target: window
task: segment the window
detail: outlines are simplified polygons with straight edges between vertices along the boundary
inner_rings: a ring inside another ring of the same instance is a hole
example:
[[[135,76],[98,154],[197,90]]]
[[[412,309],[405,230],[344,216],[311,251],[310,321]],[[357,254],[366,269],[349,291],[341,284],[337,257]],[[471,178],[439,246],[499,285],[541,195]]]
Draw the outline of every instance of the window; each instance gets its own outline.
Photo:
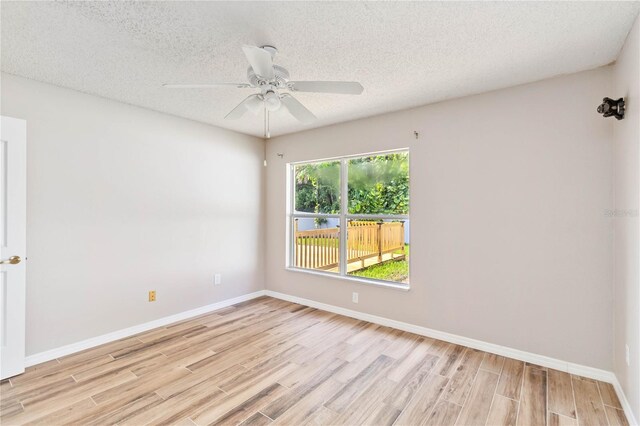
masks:
[[[390,283],[409,287],[409,151],[394,151],[320,161],[290,164],[290,201],[289,211],[290,231],[290,247],[288,267],[299,270],[307,270],[356,279]]]

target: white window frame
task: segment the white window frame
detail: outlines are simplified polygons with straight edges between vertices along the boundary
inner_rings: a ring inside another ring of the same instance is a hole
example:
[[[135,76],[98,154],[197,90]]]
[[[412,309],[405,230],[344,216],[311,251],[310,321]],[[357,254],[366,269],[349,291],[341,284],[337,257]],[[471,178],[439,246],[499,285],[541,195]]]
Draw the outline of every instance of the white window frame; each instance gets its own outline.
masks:
[[[347,275],[347,232],[340,232],[340,250],[339,273],[327,272],[319,270],[296,267],[294,262],[295,256],[294,228],[295,220],[299,218],[336,218],[340,220],[340,230],[347,230],[347,221],[361,219],[369,220],[373,219],[382,220],[410,220],[411,199],[409,203],[409,213],[405,215],[363,214],[348,214],[348,161],[355,158],[374,156],[405,152],[409,154],[409,190],[411,194],[411,157],[409,147],[390,150],[305,161],[287,163],[287,219],[288,220],[286,270],[322,276],[398,289],[408,291],[411,285],[397,282]],[[295,175],[294,170],[296,166],[331,161],[340,161],[340,214],[331,214],[295,212]],[[409,261],[409,277],[411,277],[411,261]],[[411,241],[411,227],[408,234]]]

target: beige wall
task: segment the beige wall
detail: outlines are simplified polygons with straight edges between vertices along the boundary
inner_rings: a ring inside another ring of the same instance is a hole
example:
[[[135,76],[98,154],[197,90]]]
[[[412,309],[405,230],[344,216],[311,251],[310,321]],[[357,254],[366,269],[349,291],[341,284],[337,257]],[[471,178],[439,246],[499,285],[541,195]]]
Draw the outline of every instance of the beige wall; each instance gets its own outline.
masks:
[[[614,224],[614,280],[614,370],[632,407],[636,418],[640,420],[640,276],[639,272],[640,252],[639,247],[640,233],[638,212],[640,208],[639,198],[640,194],[640,152],[639,148],[640,138],[640,21],[637,20],[614,67],[614,89],[611,93],[611,97],[625,97],[627,102],[626,119],[613,123],[614,149],[613,159],[615,211]],[[625,356],[625,345],[629,345],[631,365],[627,366]]]
[[[607,67],[536,83],[275,138],[268,141],[266,263],[268,289],[594,367],[612,370],[612,220],[604,215],[612,204],[612,123],[598,115],[594,109],[611,88],[611,68]],[[409,146],[411,153],[411,290],[407,292],[285,270],[285,227],[286,163]],[[351,291],[359,292],[360,304],[351,304]],[[413,130],[420,131],[420,139],[414,139]]]
[[[2,74],[2,114],[27,120],[28,143],[27,280],[27,354],[32,354],[229,298],[263,289],[263,168],[264,142],[260,139],[65,89]],[[157,289],[157,302],[147,303],[147,290]],[[223,273],[222,285],[213,287],[213,274]]]

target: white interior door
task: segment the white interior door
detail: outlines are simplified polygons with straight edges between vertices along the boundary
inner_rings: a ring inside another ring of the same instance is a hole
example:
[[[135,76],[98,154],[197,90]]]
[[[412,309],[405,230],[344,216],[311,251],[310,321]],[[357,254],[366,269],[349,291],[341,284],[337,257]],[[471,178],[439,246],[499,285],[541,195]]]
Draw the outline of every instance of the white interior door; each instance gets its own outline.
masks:
[[[24,372],[25,346],[25,296],[26,284],[25,280],[26,240],[26,122],[15,118],[1,117],[0,136],[0,275],[0,378],[4,379]]]

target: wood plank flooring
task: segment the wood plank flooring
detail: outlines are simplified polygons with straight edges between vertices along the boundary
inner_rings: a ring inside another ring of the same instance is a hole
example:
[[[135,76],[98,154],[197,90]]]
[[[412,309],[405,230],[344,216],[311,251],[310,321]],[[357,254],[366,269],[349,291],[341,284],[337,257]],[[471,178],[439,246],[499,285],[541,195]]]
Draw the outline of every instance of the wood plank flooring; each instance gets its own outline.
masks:
[[[627,422],[612,385],[464,347],[275,299],[263,297],[32,367],[22,375],[0,382],[0,418],[2,425],[27,424],[61,425],[65,424],[176,425],[358,425],[625,425]]]

